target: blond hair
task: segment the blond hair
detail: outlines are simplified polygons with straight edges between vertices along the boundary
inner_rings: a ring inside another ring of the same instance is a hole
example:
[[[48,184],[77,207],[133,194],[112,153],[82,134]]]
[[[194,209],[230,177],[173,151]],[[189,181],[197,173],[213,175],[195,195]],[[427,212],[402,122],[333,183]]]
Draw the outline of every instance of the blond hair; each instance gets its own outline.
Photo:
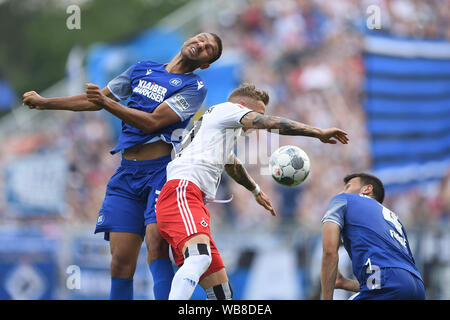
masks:
[[[243,83],[237,88],[229,95],[228,100],[229,100],[236,97],[246,97],[261,101],[266,105],[269,103],[269,95],[266,91],[256,88],[255,84],[247,83]]]

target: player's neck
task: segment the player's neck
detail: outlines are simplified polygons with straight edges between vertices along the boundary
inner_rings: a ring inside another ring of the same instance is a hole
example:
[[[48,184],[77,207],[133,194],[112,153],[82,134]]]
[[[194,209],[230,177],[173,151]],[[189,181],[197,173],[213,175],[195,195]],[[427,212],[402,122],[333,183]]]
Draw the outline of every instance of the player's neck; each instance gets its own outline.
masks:
[[[182,58],[181,54],[179,54],[173,58],[165,67],[166,71],[170,73],[175,73],[184,74],[193,72],[196,68],[192,67],[193,66],[189,64]]]

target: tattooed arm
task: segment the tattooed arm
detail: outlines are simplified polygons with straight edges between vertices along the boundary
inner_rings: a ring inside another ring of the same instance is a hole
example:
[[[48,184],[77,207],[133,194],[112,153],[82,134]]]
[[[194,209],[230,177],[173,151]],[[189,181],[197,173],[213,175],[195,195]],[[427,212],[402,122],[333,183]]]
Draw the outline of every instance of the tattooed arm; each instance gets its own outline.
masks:
[[[324,143],[336,144],[337,140],[344,144],[348,143],[347,133],[341,129],[335,128],[322,129],[314,127],[282,117],[264,115],[257,112],[248,112],[241,120],[242,125],[243,123],[245,129],[257,129],[278,130],[278,133],[282,135],[303,136],[314,137],[319,139]]]
[[[228,175],[234,180],[238,183],[246,188],[247,190],[252,191],[256,189],[257,185],[256,183],[248,173],[243,165],[237,157],[233,156],[234,157],[233,164],[226,164],[225,169]],[[273,216],[276,216],[276,213],[273,208],[267,195],[262,191],[261,191],[255,195],[255,200],[262,206],[269,211],[270,211]]]
[[[247,190],[252,191],[256,188],[256,183],[248,173],[243,165],[239,159],[235,156],[234,157],[234,163],[232,164],[227,164],[225,165],[225,169],[228,175],[239,184],[245,187]]]

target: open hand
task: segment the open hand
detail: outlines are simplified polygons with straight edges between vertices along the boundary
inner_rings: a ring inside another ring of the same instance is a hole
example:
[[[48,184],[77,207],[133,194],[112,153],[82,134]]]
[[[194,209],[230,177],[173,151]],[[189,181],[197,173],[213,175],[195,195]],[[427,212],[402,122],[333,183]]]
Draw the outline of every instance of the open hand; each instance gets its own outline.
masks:
[[[329,128],[327,129],[321,129],[321,131],[318,137],[323,143],[336,144],[338,140],[340,143],[344,144],[348,144],[349,139],[346,132],[340,129],[336,128]]]
[[[271,216],[276,216],[276,213],[272,206],[268,197],[263,191],[259,191],[261,192],[257,195],[255,195],[255,200],[262,206],[269,211],[273,215]]]

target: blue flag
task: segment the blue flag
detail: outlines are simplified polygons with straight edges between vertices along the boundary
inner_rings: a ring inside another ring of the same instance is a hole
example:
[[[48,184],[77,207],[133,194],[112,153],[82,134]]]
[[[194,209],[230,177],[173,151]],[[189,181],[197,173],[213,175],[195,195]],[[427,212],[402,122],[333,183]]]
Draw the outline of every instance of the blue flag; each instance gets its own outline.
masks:
[[[367,117],[367,126],[370,138],[372,157],[372,171],[383,180],[389,192],[401,191],[424,183],[440,181],[450,167],[450,42],[431,40],[397,38],[377,36],[367,36],[365,40],[365,48],[364,61],[366,70],[364,107]]]

